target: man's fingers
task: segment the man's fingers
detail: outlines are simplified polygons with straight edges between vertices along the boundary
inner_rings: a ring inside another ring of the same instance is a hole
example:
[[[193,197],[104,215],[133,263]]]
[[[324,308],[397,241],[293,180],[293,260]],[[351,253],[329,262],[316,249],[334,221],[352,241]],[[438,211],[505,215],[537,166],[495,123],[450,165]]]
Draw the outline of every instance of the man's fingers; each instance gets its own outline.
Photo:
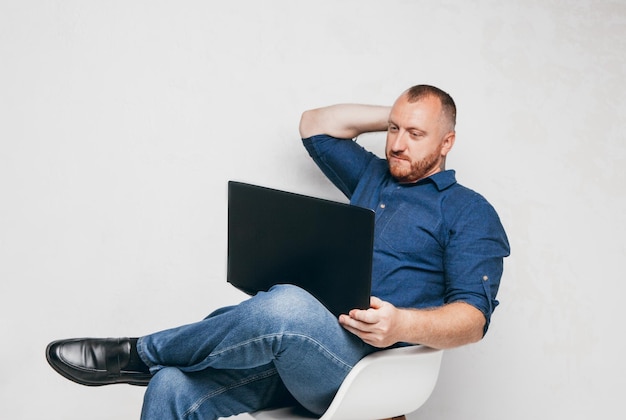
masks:
[[[354,310],[350,311],[349,316],[351,320],[357,321],[368,324],[372,324],[378,322],[378,317],[374,309],[369,309],[367,310]]]
[[[380,298],[373,296],[371,296],[370,301],[370,306],[375,309],[378,309],[383,305],[384,301],[383,302]]]

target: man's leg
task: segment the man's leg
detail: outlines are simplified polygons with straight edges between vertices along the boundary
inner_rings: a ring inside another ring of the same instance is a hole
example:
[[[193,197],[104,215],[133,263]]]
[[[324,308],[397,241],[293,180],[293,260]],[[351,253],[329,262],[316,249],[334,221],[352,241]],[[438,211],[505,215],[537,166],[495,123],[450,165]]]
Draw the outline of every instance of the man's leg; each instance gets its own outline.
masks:
[[[197,419],[212,420],[255,410],[259,407],[281,406],[295,403],[282,383],[274,366],[270,365],[244,370],[215,370],[210,368],[200,372],[185,373],[177,368],[170,367],[159,370],[151,380],[145,394],[141,420]]]
[[[183,373],[199,372],[209,369],[253,369],[273,363],[282,381],[294,397],[308,410],[320,415],[327,408],[346,375],[361,358],[376,350],[342,328],[335,317],[322,305],[308,293],[294,286],[276,286],[266,293],[260,293],[239,305],[218,310],[203,321],[139,338],[138,351],[145,363],[156,373],[167,367],[176,367]]]

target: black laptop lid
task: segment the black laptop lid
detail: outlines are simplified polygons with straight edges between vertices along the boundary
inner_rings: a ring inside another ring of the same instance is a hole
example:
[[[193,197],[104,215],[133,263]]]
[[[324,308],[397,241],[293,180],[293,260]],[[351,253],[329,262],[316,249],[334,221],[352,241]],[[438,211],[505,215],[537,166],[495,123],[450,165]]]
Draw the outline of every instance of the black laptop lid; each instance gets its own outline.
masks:
[[[324,304],[335,316],[355,308],[365,309],[369,307],[371,279],[374,221],[374,212],[360,207],[238,182],[229,181],[228,231],[228,257],[227,280],[234,286],[249,294],[267,290],[275,284],[294,284],[308,291]]]

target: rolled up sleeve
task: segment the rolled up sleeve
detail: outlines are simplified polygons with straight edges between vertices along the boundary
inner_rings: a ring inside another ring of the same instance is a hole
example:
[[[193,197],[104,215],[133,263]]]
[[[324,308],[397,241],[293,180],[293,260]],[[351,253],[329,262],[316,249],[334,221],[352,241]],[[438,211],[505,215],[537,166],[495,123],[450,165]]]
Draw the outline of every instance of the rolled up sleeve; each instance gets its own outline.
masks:
[[[445,278],[446,286],[445,303],[464,302],[477,308],[484,314],[486,321],[483,333],[486,333],[490,323],[491,315],[498,304],[497,295],[503,271],[503,258],[509,255],[510,247],[503,227],[497,214],[490,204],[477,194],[467,205],[463,207],[455,219],[450,225],[448,243],[445,249]]]

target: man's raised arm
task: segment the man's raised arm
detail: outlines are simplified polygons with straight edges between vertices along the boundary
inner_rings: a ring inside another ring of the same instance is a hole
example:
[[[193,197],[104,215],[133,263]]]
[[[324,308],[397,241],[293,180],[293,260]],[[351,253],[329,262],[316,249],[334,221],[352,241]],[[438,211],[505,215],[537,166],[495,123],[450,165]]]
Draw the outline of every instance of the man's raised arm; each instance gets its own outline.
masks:
[[[302,115],[299,128],[301,137],[306,138],[316,135],[325,134],[338,138],[350,139],[367,132],[387,131],[388,121],[391,107],[383,106],[352,104],[339,104],[305,111]]]

